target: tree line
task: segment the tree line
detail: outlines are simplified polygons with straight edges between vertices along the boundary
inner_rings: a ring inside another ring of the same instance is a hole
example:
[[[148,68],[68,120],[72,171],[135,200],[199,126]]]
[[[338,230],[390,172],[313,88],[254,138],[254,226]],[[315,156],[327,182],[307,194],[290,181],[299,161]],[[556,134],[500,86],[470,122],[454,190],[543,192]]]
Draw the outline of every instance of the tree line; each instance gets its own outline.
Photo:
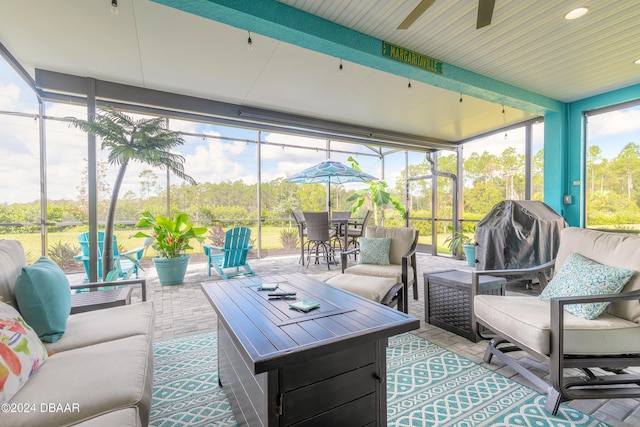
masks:
[[[588,148],[586,181],[587,225],[627,226],[640,223],[640,146],[630,141],[615,157],[608,159],[603,157],[601,148],[595,145]],[[497,203],[504,199],[524,199],[524,155],[518,154],[512,146],[497,155],[487,151],[471,153],[463,162],[464,206],[462,218],[468,220],[479,220]],[[171,212],[187,212],[193,220],[213,224],[223,224],[228,221],[251,223],[257,216],[257,184],[229,180],[216,183],[203,182],[193,185],[183,183],[170,186]],[[326,187],[321,184],[292,184],[280,178],[261,184],[262,220],[278,222],[290,220],[290,210],[322,211],[326,209]],[[158,176],[149,168],[139,175],[140,189],[138,193],[130,191],[120,197],[115,219],[118,224],[137,222],[142,211],[147,210],[157,213],[166,213],[167,188],[160,188]],[[78,185],[75,199],[48,200],[47,222],[60,225],[49,230],[63,229],[69,224],[86,224],[88,220],[87,193],[87,174],[86,169]],[[0,224],[39,223],[40,205],[38,201],[0,205]],[[409,212],[411,217],[431,217],[430,181],[413,181],[410,186]],[[98,215],[101,222],[106,219],[111,185],[106,179],[106,164],[98,164]],[[438,178],[438,208],[435,216],[442,218],[450,217],[453,187],[450,179]],[[543,150],[535,154],[532,164],[532,199],[543,199]],[[331,188],[333,210],[350,210],[350,205],[346,200],[353,192],[335,184]],[[437,163],[439,171],[456,173],[456,153],[439,156]],[[423,176],[430,173],[430,163],[424,161],[408,167],[409,177]],[[405,201],[405,181],[403,176],[389,187],[389,192],[401,201]],[[31,232],[39,230],[38,226],[26,227],[16,225],[0,227],[0,233]],[[393,224],[397,215],[392,209],[386,209],[385,215]],[[374,209],[373,205],[365,204],[362,209]]]

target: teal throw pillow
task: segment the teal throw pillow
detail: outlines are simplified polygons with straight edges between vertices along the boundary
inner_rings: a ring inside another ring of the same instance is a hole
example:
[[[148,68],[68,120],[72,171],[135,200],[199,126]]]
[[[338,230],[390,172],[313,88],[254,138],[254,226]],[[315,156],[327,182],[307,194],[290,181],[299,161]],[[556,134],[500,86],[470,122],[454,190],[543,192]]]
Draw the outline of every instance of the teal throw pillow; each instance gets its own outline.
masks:
[[[23,267],[15,286],[15,296],[18,307],[23,318],[35,331],[41,340],[47,342],[54,342],[62,337],[66,329],[67,320],[70,314],[71,304],[71,296],[69,282],[64,273],[56,263],[45,257],[42,257],[31,266]]]
[[[561,297],[591,295],[605,295],[619,293],[634,274],[634,270],[618,268],[604,265],[576,253],[570,253],[565,262],[539,296],[540,299],[548,300],[554,297]],[[576,304],[566,305],[565,309],[576,316],[591,320],[597,318],[606,308],[609,302],[598,302],[596,303]]]
[[[365,264],[388,265],[390,264],[389,259],[389,254],[391,238],[360,238],[360,257],[358,261],[359,264]]]

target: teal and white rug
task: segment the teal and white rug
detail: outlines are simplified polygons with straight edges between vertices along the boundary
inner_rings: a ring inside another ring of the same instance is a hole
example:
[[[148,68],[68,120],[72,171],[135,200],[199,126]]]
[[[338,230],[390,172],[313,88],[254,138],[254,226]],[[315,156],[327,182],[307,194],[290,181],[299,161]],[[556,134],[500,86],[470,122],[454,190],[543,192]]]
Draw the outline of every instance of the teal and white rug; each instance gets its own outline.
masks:
[[[387,354],[387,369],[388,426],[531,426],[540,427],[606,426],[608,425],[562,404],[557,416],[550,415],[543,410],[545,397],[537,392],[413,334],[409,333],[390,338]],[[217,338],[214,331],[154,343],[154,380],[151,422],[152,426],[237,426],[223,389],[218,386],[217,369]]]

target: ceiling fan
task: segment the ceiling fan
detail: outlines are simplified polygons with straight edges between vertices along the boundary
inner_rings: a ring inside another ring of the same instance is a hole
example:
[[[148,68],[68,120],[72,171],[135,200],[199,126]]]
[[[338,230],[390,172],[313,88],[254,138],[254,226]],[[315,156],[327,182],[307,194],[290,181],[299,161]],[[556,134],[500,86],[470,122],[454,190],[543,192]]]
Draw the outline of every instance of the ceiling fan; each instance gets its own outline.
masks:
[[[491,23],[495,2],[495,0],[478,0],[478,10],[476,28],[477,29],[487,26]],[[436,0],[421,0],[419,4],[415,8],[396,29],[408,29]]]

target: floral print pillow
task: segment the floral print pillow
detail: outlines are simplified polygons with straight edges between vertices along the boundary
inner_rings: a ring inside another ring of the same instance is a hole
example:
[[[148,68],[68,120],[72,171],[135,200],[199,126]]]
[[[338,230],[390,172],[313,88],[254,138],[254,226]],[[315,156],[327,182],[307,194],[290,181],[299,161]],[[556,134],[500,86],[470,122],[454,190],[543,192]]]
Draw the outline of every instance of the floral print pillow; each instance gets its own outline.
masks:
[[[35,332],[23,319],[14,307],[0,301],[0,403],[7,403],[28,380],[47,358],[47,351]]]

